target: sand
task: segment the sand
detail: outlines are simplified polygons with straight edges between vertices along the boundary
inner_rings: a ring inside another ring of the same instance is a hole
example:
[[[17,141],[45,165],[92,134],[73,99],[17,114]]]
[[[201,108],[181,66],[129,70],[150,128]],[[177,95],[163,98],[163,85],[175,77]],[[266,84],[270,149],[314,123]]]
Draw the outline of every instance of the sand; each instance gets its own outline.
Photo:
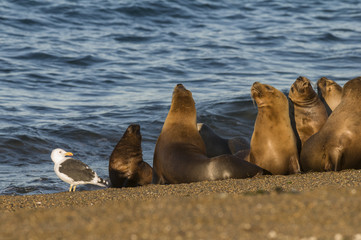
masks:
[[[91,191],[64,192],[53,194],[18,196],[0,196],[0,239],[166,239],[314,239],[354,239],[361,240],[361,170],[348,170],[340,172],[312,173],[283,176],[262,176],[249,179],[209,181],[187,184],[165,185],[150,185],[142,187],[118,189],[106,189]]]

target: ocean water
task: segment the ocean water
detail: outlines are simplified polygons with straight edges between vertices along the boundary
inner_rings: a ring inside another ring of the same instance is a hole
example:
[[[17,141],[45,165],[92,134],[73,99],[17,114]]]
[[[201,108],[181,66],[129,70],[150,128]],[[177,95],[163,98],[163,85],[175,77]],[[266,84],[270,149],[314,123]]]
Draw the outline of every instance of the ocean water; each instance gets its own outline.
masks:
[[[198,121],[206,123],[224,137],[242,136],[250,139],[257,111],[250,98],[250,87],[256,81],[270,84],[286,93],[298,76],[305,76],[315,83],[318,78],[325,76],[336,81],[342,86],[347,81],[361,74],[361,4],[357,1],[291,1],[177,0],[173,1],[145,0],[118,1],[112,0],[2,0],[0,6],[0,195],[15,195],[50,193],[65,191],[70,187],[55,176],[50,155],[51,150],[58,147],[73,152],[76,158],[85,162],[102,177],[108,178],[108,157],[129,124],[138,123],[141,127],[144,160],[152,165],[154,147],[170,105],[173,88],[178,83],[183,83],[193,94],[197,106]],[[78,189],[93,189],[89,185]]]

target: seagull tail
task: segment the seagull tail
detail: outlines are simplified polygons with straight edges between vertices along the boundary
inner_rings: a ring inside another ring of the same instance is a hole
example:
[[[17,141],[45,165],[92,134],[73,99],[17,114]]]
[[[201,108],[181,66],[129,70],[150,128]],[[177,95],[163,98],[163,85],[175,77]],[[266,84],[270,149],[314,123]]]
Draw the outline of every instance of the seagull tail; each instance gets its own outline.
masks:
[[[97,184],[97,185],[105,187],[109,187],[109,182],[108,181],[103,179],[103,178],[98,177]]]

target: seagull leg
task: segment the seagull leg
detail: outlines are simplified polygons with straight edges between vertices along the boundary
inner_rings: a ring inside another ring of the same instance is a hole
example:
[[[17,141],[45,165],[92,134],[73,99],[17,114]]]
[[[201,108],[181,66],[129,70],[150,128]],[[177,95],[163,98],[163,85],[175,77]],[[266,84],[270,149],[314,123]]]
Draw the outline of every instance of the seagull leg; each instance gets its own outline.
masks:
[[[74,185],[73,191],[75,192],[75,190],[77,186],[78,185]]]
[[[69,192],[73,191],[72,190],[73,185],[70,185]]]

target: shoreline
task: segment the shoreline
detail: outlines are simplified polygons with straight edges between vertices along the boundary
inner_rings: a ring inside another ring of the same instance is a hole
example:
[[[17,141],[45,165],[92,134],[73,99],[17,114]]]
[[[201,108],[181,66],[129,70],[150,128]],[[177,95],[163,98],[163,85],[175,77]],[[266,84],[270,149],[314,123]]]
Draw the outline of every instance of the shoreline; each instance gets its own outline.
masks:
[[[0,195],[0,220],[2,221],[0,235],[2,239],[57,239],[61,238],[82,239],[93,239],[118,237],[124,239],[337,239],[361,239],[361,203],[361,170],[346,170],[339,172],[309,173],[285,176],[262,176],[245,179],[234,179],[218,181],[208,181],[186,184],[162,185],[149,185],[141,187],[117,189],[110,188],[102,190],[67,192],[34,195],[14,196]]]

